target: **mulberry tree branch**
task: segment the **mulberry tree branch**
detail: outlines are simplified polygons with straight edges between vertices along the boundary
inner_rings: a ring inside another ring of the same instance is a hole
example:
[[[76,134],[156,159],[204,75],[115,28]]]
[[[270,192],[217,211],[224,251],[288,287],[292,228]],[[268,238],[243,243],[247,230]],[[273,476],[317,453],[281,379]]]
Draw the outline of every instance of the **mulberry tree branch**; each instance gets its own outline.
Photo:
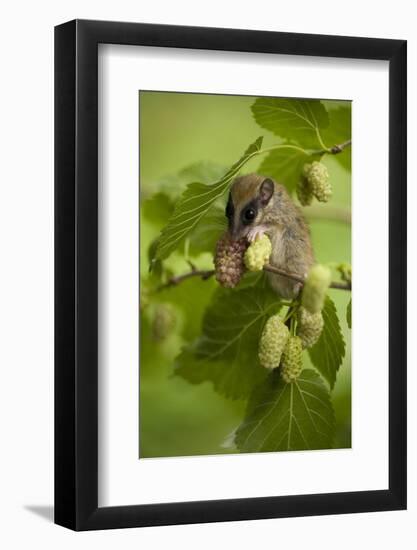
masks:
[[[344,149],[352,145],[352,140],[348,140],[344,142],[330,147],[326,148],[322,142],[321,143],[322,147],[323,147],[322,149],[314,152],[316,154],[325,154],[325,153],[334,155],[337,154],[341,153]]]
[[[160,285],[156,290],[160,291],[170,287],[175,286],[188,279],[194,277],[199,277],[203,280],[206,280],[213,276],[215,272],[214,270],[206,270],[192,269],[192,270],[183,274],[175,276],[170,277],[167,282]]]
[[[330,148],[330,153],[333,154],[337,154],[343,151],[346,147],[351,146],[352,141],[350,140],[348,140],[340,144],[334,146]]]
[[[167,282],[161,285],[157,288],[157,292],[170,287],[175,286],[192,277],[199,277],[203,280],[207,280],[215,274],[215,270],[204,270],[192,269],[191,271],[180,275],[170,277]],[[264,267],[264,271],[270,272],[293,280],[302,284],[303,285],[305,281],[304,277],[298,274],[292,273],[268,264]],[[335,281],[330,284],[330,288],[349,291],[351,290],[351,283],[345,282],[339,282]]]
[[[287,271],[268,264],[263,268],[265,272],[266,271],[291,279],[304,285],[305,281],[304,277],[298,274],[292,273]],[[342,290],[351,290],[351,283],[345,282],[339,282],[335,281],[330,284],[330,288]]]

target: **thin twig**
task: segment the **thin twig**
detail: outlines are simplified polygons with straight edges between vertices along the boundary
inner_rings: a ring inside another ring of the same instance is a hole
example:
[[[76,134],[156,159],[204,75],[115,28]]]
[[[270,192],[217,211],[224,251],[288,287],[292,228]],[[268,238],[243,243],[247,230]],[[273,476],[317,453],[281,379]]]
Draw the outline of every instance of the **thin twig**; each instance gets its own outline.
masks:
[[[171,277],[168,281],[157,288],[157,292],[170,287],[175,286],[192,277],[199,277],[203,280],[207,280],[215,274],[215,270],[201,270],[196,269],[178,276]],[[289,272],[271,265],[266,265],[263,270],[273,273],[293,280],[303,285],[305,282],[305,278],[301,275]],[[330,284],[330,288],[342,290],[351,290],[351,283],[345,282],[337,282],[335,281]]]
[[[351,146],[352,140],[348,140],[344,142],[333,146],[328,148],[324,147],[321,150],[315,151],[314,150],[312,154],[330,154],[335,155],[341,153],[346,147]],[[323,143],[320,144],[323,145]]]
[[[350,140],[348,140],[340,144],[331,147],[330,152],[332,154],[337,154],[343,151],[346,147],[351,146],[352,141]]]
[[[302,284],[304,284],[305,280],[301,275],[293,273],[287,271],[268,264],[268,265],[264,266],[264,270],[268,272],[276,274],[293,280]]]
[[[330,288],[335,289],[351,291],[352,287],[351,286],[351,282],[333,282],[330,284]]]
[[[351,211],[348,209],[334,207],[327,205],[318,205],[307,206],[303,208],[303,212],[308,219],[312,220],[331,221],[343,223],[349,225],[351,224]]]
[[[327,148],[323,148],[319,150],[311,152],[314,155],[330,154],[335,155],[341,153],[346,147],[351,146],[352,140],[348,140],[340,144],[337,144],[331,147]]]
[[[305,278],[299,274],[293,273],[287,271],[268,264],[268,265],[264,266],[264,270],[287,278],[291,279],[303,285],[305,282]],[[345,282],[337,282],[335,281],[330,283],[330,288],[342,290],[351,290],[351,283]]]
[[[173,276],[168,279],[166,283],[160,285],[156,290],[160,291],[170,287],[175,286],[188,279],[192,277],[199,277],[203,280],[207,279],[214,275],[215,271],[213,270],[206,270],[192,269],[191,271],[177,276]]]

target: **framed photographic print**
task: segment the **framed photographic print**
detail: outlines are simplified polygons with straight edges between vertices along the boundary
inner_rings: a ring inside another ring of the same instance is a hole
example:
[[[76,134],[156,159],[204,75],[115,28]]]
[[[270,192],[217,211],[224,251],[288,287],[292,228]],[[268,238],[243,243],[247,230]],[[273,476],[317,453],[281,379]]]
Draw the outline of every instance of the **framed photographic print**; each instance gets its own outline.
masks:
[[[406,505],[406,41],[77,20],[55,27],[55,252],[56,264],[55,417],[55,522],[75,530],[82,530],[405,509]]]

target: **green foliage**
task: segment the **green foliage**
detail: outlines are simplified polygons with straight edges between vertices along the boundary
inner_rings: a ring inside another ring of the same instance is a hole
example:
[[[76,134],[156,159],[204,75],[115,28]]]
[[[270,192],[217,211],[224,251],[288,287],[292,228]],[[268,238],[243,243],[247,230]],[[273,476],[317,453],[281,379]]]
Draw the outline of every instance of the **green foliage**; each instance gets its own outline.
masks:
[[[154,192],[162,192],[171,198],[173,207],[178,197],[186,188],[190,182],[196,181],[207,184],[217,180],[226,172],[227,167],[210,161],[200,161],[191,164],[181,169],[178,173],[166,176],[158,180],[153,186]]]
[[[350,329],[352,324],[351,319],[352,301],[350,300],[347,306],[346,312],[346,316],[347,324]]]
[[[260,126],[289,141],[303,144],[304,148],[321,148],[321,144],[319,136],[321,130],[328,127],[329,123],[329,117],[327,111],[320,100],[310,99],[312,100],[279,98],[265,98],[257,98],[252,107],[252,112],[255,119]]]
[[[153,195],[142,203],[142,212],[148,221],[159,227],[163,226],[172,214],[174,209],[174,202],[165,192],[161,191]]]
[[[266,322],[270,316],[278,313],[294,335],[297,331],[299,299],[292,302],[284,313],[279,313],[283,306],[279,298],[269,287],[264,272],[246,273],[234,289],[219,288],[215,278],[190,277],[173,286],[163,286],[169,279],[194,269],[211,271],[216,243],[227,227],[224,211],[227,192],[234,178],[243,170],[252,170],[277,180],[293,193],[301,177],[304,165],[318,160],[327,164],[334,187],[333,200],[342,198],[341,205],[349,201],[349,185],[339,185],[340,180],[348,181],[351,159],[350,147],[332,156],[328,148],[351,139],[349,102],[272,98],[252,98],[251,132],[239,136],[241,140],[254,135],[255,121],[265,130],[265,136],[257,139],[230,169],[208,161],[193,163],[175,174],[158,180],[158,175],[141,189],[141,295],[145,296],[141,303],[141,456],[165,456],[227,452],[233,451],[220,448],[221,439],[240,422],[234,442],[240,452],[278,451],[340,447],[350,440],[350,409],[339,418],[336,435],[333,405],[339,410],[340,381],[351,383],[345,369],[338,379],[337,389],[332,391],[346,351],[342,329],[347,335],[346,324],[351,327],[351,301],[345,312],[346,302],[334,296],[336,304],[327,296],[322,314],[325,327],[315,345],[302,354],[304,369],[297,380],[285,383],[282,377],[282,361],[272,373],[260,365],[258,354],[260,338]],[[315,254],[322,262],[349,261],[349,239],[344,228],[321,221],[312,224]],[[164,338],[155,338],[154,315],[160,304],[172,308],[176,322]],[[225,155],[208,153],[206,140],[201,156],[223,159],[232,154],[222,141]],[[243,116],[228,119],[228,112],[224,112],[223,131],[232,120],[239,121]],[[218,103],[206,116],[218,115]],[[350,403],[350,387],[344,399]],[[339,245],[341,233],[343,240],[342,253]],[[169,141],[176,145],[178,135]],[[163,158],[160,151],[155,159]]]
[[[345,354],[345,342],[341,330],[335,306],[332,300],[327,295],[322,313],[324,322],[324,326],[320,337],[316,344],[308,350],[312,363],[333,388],[336,378],[337,372],[341,365]]]
[[[297,380],[291,383],[287,383],[282,380],[279,371],[273,371],[253,392],[249,401],[244,421],[238,428],[235,438],[235,444],[241,452],[256,452],[289,451],[311,449],[323,449],[330,448],[334,433],[334,414],[329,393],[318,375],[314,371],[306,369],[302,371]]]
[[[279,302],[277,296],[266,285],[263,277],[257,285],[239,290],[218,289],[204,316],[202,334],[198,339],[184,349],[176,361],[176,374],[195,384],[210,380],[218,393],[234,399],[247,397],[254,386],[266,376],[266,371],[260,366],[258,356],[258,347],[264,324],[271,315],[279,310]]]
[[[223,177],[211,185],[207,185],[200,182],[190,183],[185,190],[176,204],[173,214],[168,223],[161,233],[156,252],[156,259],[163,259],[169,256],[171,252],[177,248],[183,240],[204,216],[210,208],[228,189],[232,181],[236,176],[244,164],[253,156],[258,153],[261,147],[263,138],[259,137],[255,142],[248,147],[244,154],[226,173]]]
[[[194,256],[204,252],[214,253],[217,241],[227,228],[227,220],[225,216],[224,206],[215,204],[209,210],[196,225],[189,238],[189,245],[190,243],[189,253]]]
[[[350,105],[339,106],[336,108],[329,109],[329,114],[330,122],[329,126],[322,131],[322,136],[327,146],[331,147],[343,143],[351,138],[351,109]],[[334,158],[347,170],[351,171],[351,147],[347,147],[342,152],[335,155]]]
[[[221,177],[227,169],[212,162],[203,161],[188,166],[180,170],[178,174],[164,177],[153,186],[156,192],[141,202],[141,211],[146,220],[160,229],[164,227],[173,214],[178,194],[184,191],[188,184],[192,181],[199,181],[205,185]],[[221,205],[214,204],[195,226],[193,231],[189,238],[190,254],[195,255],[206,251],[213,252],[216,241],[226,225],[224,209]],[[159,243],[156,239],[152,247],[150,260],[155,257]]]
[[[200,332],[200,322],[206,309],[210,302],[212,296],[216,289],[216,285],[213,279],[202,281],[197,278],[191,278],[173,287],[169,287],[157,293],[153,300],[159,303],[169,303],[177,308],[180,319],[178,326],[178,331],[185,340],[189,341],[198,336]]]
[[[221,446],[225,434],[231,432],[243,416],[243,411],[240,403],[224,399],[207,385],[193,386],[178,377],[169,376],[170,363],[163,370],[153,359],[152,364],[158,367],[159,376],[152,379],[141,373],[140,400],[140,457],[166,457],[190,455],[194,456],[211,454],[230,453],[234,451]]]
[[[294,191],[303,171],[304,164],[308,162],[312,162],[314,158],[319,158],[317,155],[313,156],[300,149],[288,147],[289,148],[282,148],[271,151],[264,159],[259,168],[259,172],[278,181],[284,185],[291,194]]]
[[[141,214],[149,222],[159,229],[164,227],[173,214],[178,193],[182,192],[190,181],[198,180],[206,184],[220,177],[226,170],[223,166],[208,162],[199,162],[182,169],[177,175],[165,177],[157,182],[154,187],[158,190],[141,203]],[[205,252],[213,253],[217,240],[226,228],[226,219],[224,213],[224,206],[220,204],[214,204],[195,226],[188,238],[189,254],[195,256]],[[154,260],[160,242],[156,240],[151,243],[149,251],[149,260],[152,264],[152,272],[158,271],[160,265],[160,260]]]

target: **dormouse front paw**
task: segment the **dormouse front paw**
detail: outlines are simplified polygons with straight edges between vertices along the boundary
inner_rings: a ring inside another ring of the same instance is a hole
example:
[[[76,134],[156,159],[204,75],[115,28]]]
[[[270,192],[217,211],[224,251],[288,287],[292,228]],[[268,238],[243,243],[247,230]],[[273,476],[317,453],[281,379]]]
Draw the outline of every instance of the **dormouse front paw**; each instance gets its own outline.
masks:
[[[252,242],[259,238],[260,238],[265,234],[266,228],[263,226],[258,226],[250,229],[247,235],[248,242]]]

